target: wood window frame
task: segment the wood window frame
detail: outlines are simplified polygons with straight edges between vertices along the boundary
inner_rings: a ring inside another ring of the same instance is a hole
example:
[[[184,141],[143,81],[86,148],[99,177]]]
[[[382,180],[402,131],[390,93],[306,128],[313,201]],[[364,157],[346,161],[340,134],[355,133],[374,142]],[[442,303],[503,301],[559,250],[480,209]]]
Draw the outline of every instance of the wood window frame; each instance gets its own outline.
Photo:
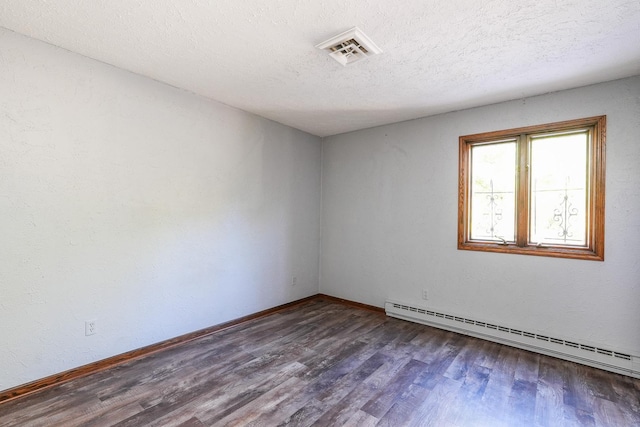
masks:
[[[540,125],[463,136],[459,136],[459,186],[458,209],[458,249],[489,252],[510,253],[529,255],[603,261],[604,257],[605,187],[606,116],[591,117]],[[529,139],[532,134],[536,136],[576,130],[589,128],[590,138],[588,157],[589,167],[587,222],[587,244],[583,247],[552,245],[529,245],[529,181],[528,164]],[[477,144],[504,140],[509,138],[518,140],[516,191],[516,241],[508,243],[488,241],[475,241],[470,239],[471,172],[470,167],[470,152],[472,147]]]

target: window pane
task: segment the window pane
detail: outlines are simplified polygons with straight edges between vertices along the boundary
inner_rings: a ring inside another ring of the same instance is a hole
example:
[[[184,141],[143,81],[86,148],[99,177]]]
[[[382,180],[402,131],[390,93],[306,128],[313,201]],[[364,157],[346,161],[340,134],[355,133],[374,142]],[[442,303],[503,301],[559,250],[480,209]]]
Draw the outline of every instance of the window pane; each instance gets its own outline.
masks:
[[[493,144],[476,145],[471,148],[471,210],[470,239],[475,240],[486,240],[499,241],[503,239],[511,242],[515,240],[515,193],[516,175],[515,171],[516,161],[516,141],[510,141]]]
[[[530,164],[531,168],[530,182],[531,190],[529,232],[531,243],[540,243],[584,246],[588,243],[586,230],[587,218],[588,132],[577,133],[536,138],[532,138]]]

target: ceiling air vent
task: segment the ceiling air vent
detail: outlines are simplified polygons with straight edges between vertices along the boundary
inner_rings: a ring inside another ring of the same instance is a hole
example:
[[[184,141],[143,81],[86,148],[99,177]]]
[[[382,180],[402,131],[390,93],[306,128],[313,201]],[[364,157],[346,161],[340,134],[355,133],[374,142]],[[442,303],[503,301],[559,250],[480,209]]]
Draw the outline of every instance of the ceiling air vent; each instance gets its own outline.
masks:
[[[359,28],[355,27],[319,44],[315,46],[318,48],[327,51],[331,57],[344,66],[383,52],[375,43],[373,43]]]

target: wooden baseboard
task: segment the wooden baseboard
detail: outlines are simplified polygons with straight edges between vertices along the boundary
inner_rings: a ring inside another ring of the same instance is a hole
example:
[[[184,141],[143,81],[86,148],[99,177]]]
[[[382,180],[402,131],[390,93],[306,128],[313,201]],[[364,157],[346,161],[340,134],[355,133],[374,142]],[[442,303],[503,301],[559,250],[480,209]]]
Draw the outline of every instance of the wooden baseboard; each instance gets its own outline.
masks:
[[[384,308],[377,307],[322,294],[317,294],[312,296],[301,299],[226,322],[154,344],[117,355],[56,374],[15,387],[0,392],[0,404],[21,397],[40,391],[52,388],[78,378],[86,376],[168,349],[234,326],[303,304],[318,300],[322,300],[347,305],[361,309],[384,313]]]
[[[356,302],[349,300],[344,299],[323,294],[317,294],[316,297],[322,299],[332,302],[350,306],[353,307],[367,310],[381,313],[385,313],[385,309],[382,307],[378,307],[366,304]]]
[[[275,307],[197,331],[127,352],[59,373],[12,388],[0,392],[0,404],[7,401],[60,385],[75,379],[99,372],[161,351],[211,334],[225,329],[299,305],[319,299],[319,295],[314,295],[309,297]]]

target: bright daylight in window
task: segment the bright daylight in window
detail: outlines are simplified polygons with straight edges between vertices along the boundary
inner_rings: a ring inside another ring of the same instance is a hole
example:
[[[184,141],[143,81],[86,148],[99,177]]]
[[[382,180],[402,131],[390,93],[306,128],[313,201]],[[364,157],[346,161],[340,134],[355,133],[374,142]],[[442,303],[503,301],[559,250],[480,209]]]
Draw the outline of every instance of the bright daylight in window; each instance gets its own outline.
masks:
[[[599,260],[604,259],[604,180],[605,116],[559,123],[460,137],[460,164],[458,249],[514,253]]]

